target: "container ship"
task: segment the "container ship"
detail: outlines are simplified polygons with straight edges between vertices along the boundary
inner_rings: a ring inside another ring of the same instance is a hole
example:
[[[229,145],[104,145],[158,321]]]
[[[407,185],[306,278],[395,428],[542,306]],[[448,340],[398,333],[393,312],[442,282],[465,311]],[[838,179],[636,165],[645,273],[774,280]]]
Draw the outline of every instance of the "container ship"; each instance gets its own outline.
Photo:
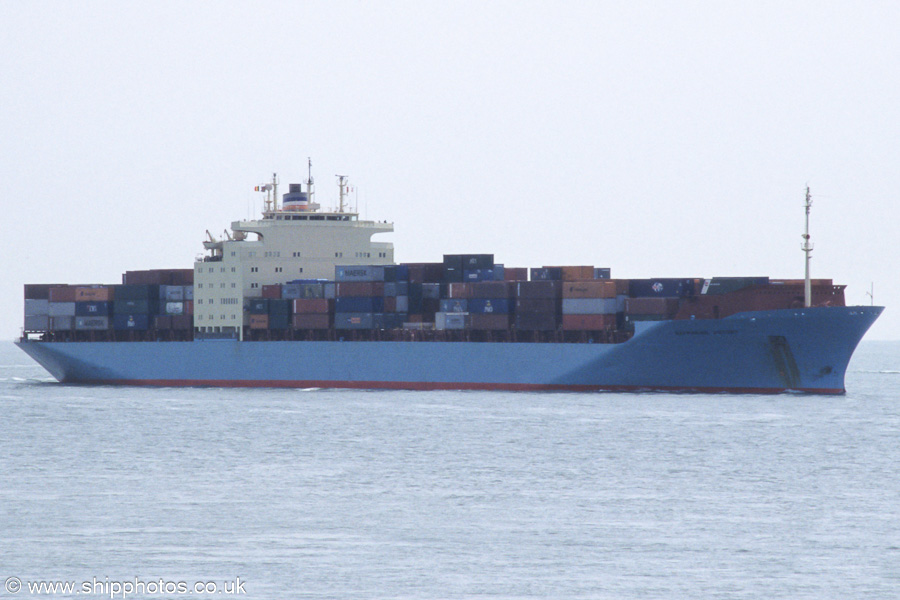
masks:
[[[409,389],[678,391],[745,393],[803,392],[835,395],[845,392],[844,375],[854,349],[884,307],[844,305],[844,286],[809,277],[809,195],[807,190],[806,279],[788,280],[760,276],[624,279],[594,265],[513,267],[496,262],[493,254],[446,254],[440,263],[395,263],[393,244],[371,239],[394,230],[392,223],[363,220],[347,203],[347,178],[339,177],[339,203],[334,209],[320,210],[311,175],[304,184],[294,184],[279,198],[277,177],[256,189],[265,193],[265,206],[260,219],[237,221],[219,239],[209,234],[192,268],[124,272],[121,284],[29,284],[24,287],[24,329],[17,345],[62,383],[130,385]]]

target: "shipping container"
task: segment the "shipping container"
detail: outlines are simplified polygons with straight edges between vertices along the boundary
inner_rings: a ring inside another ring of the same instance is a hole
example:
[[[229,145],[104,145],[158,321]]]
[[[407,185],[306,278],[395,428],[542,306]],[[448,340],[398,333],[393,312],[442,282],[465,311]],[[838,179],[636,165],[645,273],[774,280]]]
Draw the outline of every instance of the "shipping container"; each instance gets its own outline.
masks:
[[[166,285],[159,285],[159,298],[161,302],[180,302],[185,299],[184,290],[184,286]]]
[[[375,282],[338,282],[336,285],[336,297],[361,297],[384,296],[385,286],[384,282],[377,281]]]
[[[75,302],[75,286],[59,285],[54,285],[49,288],[48,294],[48,298],[51,303]]]
[[[258,330],[261,329],[269,329],[269,314],[249,314],[249,325],[250,329]]]
[[[561,296],[561,286],[559,281],[533,281],[531,282],[518,282],[515,284],[516,296],[523,298],[557,298]]]
[[[51,284],[24,284],[24,300],[49,300],[50,296],[50,287],[60,287],[59,285]]]
[[[125,299],[121,300],[116,299],[113,303],[113,312],[116,314],[134,314],[138,313],[145,314],[156,313],[158,305],[157,299],[152,303],[148,300]]]
[[[58,317],[50,317],[49,320],[50,331],[70,331],[74,329],[74,316],[60,316]]]
[[[192,329],[193,325],[193,320],[191,316],[185,315],[171,317],[172,323],[172,328],[176,330],[188,330]]]
[[[564,298],[562,301],[562,315],[604,315],[613,314],[617,313],[616,298]]]
[[[193,269],[156,269],[154,270],[132,271],[126,271],[122,278],[124,284],[133,285],[158,285],[160,284],[181,286],[193,284]]]
[[[664,315],[673,314],[678,310],[679,302],[678,298],[665,298],[641,297],[639,298],[628,298],[625,303],[625,313],[632,315]]]
[[[443,263],[404,263],[403,265],[408,269],[408,279],[410,283],[440,283],[443,279]]]
[[[701,292],[702,294],[715,295],[725,294],[751,287],[768,285],[769,277],[715,277],[709,280],[705,280]]]
[[[528,281],[528,268],[516,268],[504,267],[504,281]]]
[[[409,282],[405,281],[396,281],[394,282],[385,282],[384,287],[383,295],[387,297],[390,296],[394,296],[409,295]]]
[[[512,289],[509,283],[502,281],[493,281],[489,282],[480,282],[471,285],[471,298],[507,298],[511,296]]]
[[[75,288],[75,302],[107,302],[113,299],[113,290],[112,286],[79,286]]]
[[[596,279],[611,279],[611,268],[595,268],[593,278]]]
[[[440,299],[441,292],[439,283],[422,283],[422,295],[423,299]]]
[[[450,267],[445,267],[443,270],[443,275],[442,282],[447,283],[459,283],[463,282],[463,270]]]
[[[694,279],[651,278],[649,279],[630,279],[628,295],[634,298],[645,297],[682,297],[689,296],[694,294]]]
[[[558,281],[562,279],[562,269],[559,267],[543,267],[539,268],[530,268],[530,281]]]
[[[502,314],[507,314],[511,312],[512,305],[509,298],[502,297],[500,298],[475,298],[469,299],[467,303],[468,311],[473,314],[489,314],[493,313]]]
[[[51,300],[48,304],[48,315],[52,317],[63,316],[70,316],[74,317],[76,308],[75,302],[55,302]]]
[[[494,265],[494,254],[466,254],[460,255],[461,263],[461,268],[464,270],[475,270],[492,269]]]
[[[279,284],[272,284],[270,285],[262,285],[262,298],[271,299],[282,299],[282,286]]]
[[[172,316],[164,315],[155,315],[153,321],[153,325],[155,329],[160,330],[170,330],[173,328],[172,323]]]
[[[486,281],[494,281],[494,276],[493,269],[463,269],[463,282],[472,283]]]
[[[336,312],[334,316],[334,327],[337,329],[374,329],[376,324],[376,318],[374,313],[367,313],[363,312],[357,313],[346,313]]]
[[[409,296],[404,295],[400,295],[396,297],[396,313],[407,313],[409,309]]]
[[[112,303],[108,302],[75,302],[75,316],[89,317],[92,316],[107,316],[111,313]]]
[[[118,285],[113,287],[113,297],[114,301],[135,300],[158,301],[159,297],[159,286],[150,284],[137,284],[133,285],[130,284],[126,285]]]
[[[251,314],[268,314],[269,308],[269,299],[261,298],[250,298],[245,300],[246,311]]]
[[[389,282],[408,281],[409,277],[409,270],[407,266],[400,264],[402,265],[384,265],[384,281]]]
[[[50,317],[47,315],[25,315],[24,320],[24,330],[27,332],[44,332],[50,330]],[[70,319],[72,317],[64,317]]]
[[[190,316],[194,314],[194,304],[193,300],[184,301],[185,315]]]
[[[442,312],[437,312],[435,316],[435,328],[438,330],[461,330],[466,328],[468,321],[468,313]]]
[[[472,286],[473,284],[457,282],[447,284],[447,290],[446,297],[453,299],[469,299],[472,295]]]
[[[324,298],[333,300],[336,296],[336,282],[327,282],[323,284]]]
[[[24,301],[24,312],[25,316],[49,316],[49,300],[45,299],[26,299]]]
[[[113,328],[117,330],[145,330],[149,329],[150,321],[150,315],[146,313],[135,313],[129,314],[116,312],[113,317]]]
[[[176,316],[185,314],[184,302],[166,302],[164,306],[164,314],[171,316]]]
[[[439,308],[440,312],[449,313],[463,313],[467,312],[467,299],[454,299],[444,299],[440,301],[440,306]]]
[[[319,314],[323,313],[327,314],[329,311],[329,301],[323,298],[300,298],[293,300],[293,314]]]
[[[330,316],[326,313],[305,313],[303,314],[294,314],[292,318],[292,327],[295,329],[328,329],[330,326]]]
[[[560,302],[553,298],[538,298],[522,297],[515,300],[515,312],[518,313],[522,312],[527,313],[544,313],[554,315],[560,312]]]
[[[277,298],[275,299],[268,299],[268,313],[270,316],[281,315],[290,315],[293,301]]]
[[[505,281],[505,266],[501,264],[495,264],[493,270],[493,281]]]
[[[562,288],[561,295],[563,299],[588,298],[615,298],[617,289],[616,284],[610,280],[591,280],[589,281],[567,282],[562,283]]]
[[[274,330],[281,330],[288,329],[291,324],[291,317],[289,313],[270,313],[269,318],[268,328]]]
[[[512,317],[508,314],[491,313],[481,314],[470,313],[469,318],[469,328],[475,330],[509,330]]]
[[[384,296],[383,299],[383,313],[394,313],[397,311],[396,306],[396,296]]]
[[[335,266],[335,281],[340,282],[383,282],[385,277],[385,267],[382,265],[351,265],[347,266]]]
[[[184,295],[184,301],[190,301],[194,300],[194,290],[193,285],[183,285]]]
[[[559,324],[555,313],[537,312],[517,312],[515,316],[515,325],[516,329],[526,331],[553,331],[557,329]]]
[[[105,316],[75,316],[75,330],[87,331],[90,330],[106,330],[110,328],[109,317]]]
[[[617,319],[615,314],[563,314],[562,319],[562,330],[580,330],[597,331],[612,330],[616,329],[617,323]]]
[[[353,296],[342,297],[340,296],[334,300],[335,304],[335,312],[348,313],[380,313],[384,311],[384,297],[378,296],[373,297]]]
[[[567,266],[549,267],[545,266],[544,269],[559,269],[559,279],[563,281],[571,281],[590,280],[594,279],[594,266]]]

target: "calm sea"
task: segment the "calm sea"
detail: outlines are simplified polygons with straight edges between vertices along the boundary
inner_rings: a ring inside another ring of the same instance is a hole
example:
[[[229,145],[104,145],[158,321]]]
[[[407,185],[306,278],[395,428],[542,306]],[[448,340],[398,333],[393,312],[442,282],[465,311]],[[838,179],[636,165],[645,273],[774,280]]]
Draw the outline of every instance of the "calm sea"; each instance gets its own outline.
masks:
[[[36,597],[35,582],[71,581],[80,591],[54,597],[170,598],[237,591],[244,598],[643,598],[897,598],[900,594],[900,342],[864,342],[856,353],[847,377],[848,394],[837,397],[587,393],[382,392],[310,390],[149,389],[59,385],[11,343],[0,344],[0,571],[1,597]],[[183,582],[193,594],[156,593]]]

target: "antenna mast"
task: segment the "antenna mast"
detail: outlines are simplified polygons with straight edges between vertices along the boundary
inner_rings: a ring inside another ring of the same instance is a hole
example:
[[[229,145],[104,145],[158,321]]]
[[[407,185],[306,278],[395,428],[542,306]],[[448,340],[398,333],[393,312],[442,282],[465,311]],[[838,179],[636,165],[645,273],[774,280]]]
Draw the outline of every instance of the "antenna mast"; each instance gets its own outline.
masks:
[[[308,157],[308,178],[306,182],[307,186],[308,203],[311,205],[314,203],[314,189],[313,191],[314,182],[313,178],[311,174],[311,159],[312,158]]]
[[[809,186],[806,189],[805,208],[805,233],[801,236],[804,240],[800,247],[805,254],[805,269],[804,292],[804,303],[805,307],[811,307],[811,291],[810,268],[811,253],[814,245],[810,243],[809,224],[809,219],[812,203]]]
[[[341,175],[335,175],[338,179],[339,191],[340,189],[339,198],[339,212],[342,213],[344,212],[345,195],[345,183],[347,179],[347,176]]]

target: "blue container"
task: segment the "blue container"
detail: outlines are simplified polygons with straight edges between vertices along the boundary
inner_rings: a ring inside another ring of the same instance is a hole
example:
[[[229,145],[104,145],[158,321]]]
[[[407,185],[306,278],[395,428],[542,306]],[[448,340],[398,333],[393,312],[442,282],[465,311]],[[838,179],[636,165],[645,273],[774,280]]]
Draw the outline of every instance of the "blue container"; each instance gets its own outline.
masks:
[[[463,270],[463,281],[467,282],[494,281],[494,274],[493,269],[477,269],[473,270]]]
[[[107,316],[110,314],[111,302],[75,302],[75,316]]]
[[[467,307],[467,299],[442,299],[440,302],[440,307],[439,312],[452,313],[461,313],[468,312]]]
[[[493,270],[493,281],[505,281],[505,268],[503,264],[495,264]]]
[[[409,290],[410,284],[405,281],[398,281],[394,282],[386,282],[384,288],[384,297],[392,297],[409,295]]]
[[[372,313],[344,313],[336,312],[334,320],[335,329],[374,329],[376,324],[376,315]]]
[[[611,279],[611,268],[594,268],[594,279]]]
[[[509,298],[473,298],[468,300],[468,312],[476,314],[509,314],[511,306]]]
[[[381,281],[385,280],[385,265],[356,265],[340,266],[335,266],[335,281],[358,281],[362,282]]]
[[[650,279],[632,279],[629,283],[629,296],[637,298],[640,297],[684,297],[694,294],[694,279],[652,278]]]
[[[288,318],[291,312],[291,301],[286,299],[269,299],[268,306],[268,313],[270,316],[270,328],[274,329],[277,328],[285,328],[288,326],[278,327],[273,326],[271,317],[280,316],[284,316],[286,320]]]
[[[250,314],[264,315],[269,313],[269,299],[265,298],[252,298],[248,300],[247,309]]]
[[[145,330],[149,329],[150,321],[150,316],[144,313],[126,314],[116,313],[113,318],[113,326],[115,330]]]
[[[335,313],[379,313],[384,311],[384,297],[364,297],[339,297],[335,298]]]

